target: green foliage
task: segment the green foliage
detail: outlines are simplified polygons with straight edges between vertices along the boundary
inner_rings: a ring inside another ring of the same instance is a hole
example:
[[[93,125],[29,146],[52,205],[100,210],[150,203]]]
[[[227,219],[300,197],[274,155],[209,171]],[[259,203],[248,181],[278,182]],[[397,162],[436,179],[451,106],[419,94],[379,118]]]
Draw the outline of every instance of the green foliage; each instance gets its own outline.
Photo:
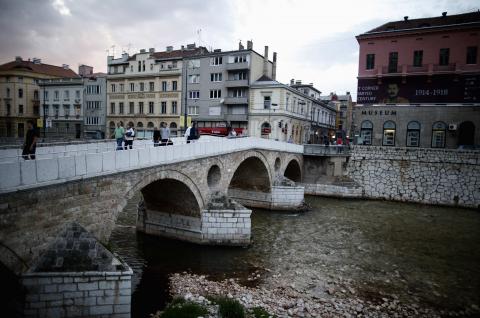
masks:
[[[245,311],[241,303],[234,299],[231,299],[223,297],[224,298],[217,298],[215,299],[215,303],[219,305],[219,313],[221,318],[244,318],[245,316]]]
[[[160,316],[162,318],[196,318],[200,316],[204,316],[208,314],[207,310],[204,306],[188,301],[187,301],[182,298],[175,298],[171,302]]]
[[[265,318],[274,317],[273,315],[269,314],[266,310],[261,307],[255,307],[251,309],[251,314],[252,314],[254,318]]]

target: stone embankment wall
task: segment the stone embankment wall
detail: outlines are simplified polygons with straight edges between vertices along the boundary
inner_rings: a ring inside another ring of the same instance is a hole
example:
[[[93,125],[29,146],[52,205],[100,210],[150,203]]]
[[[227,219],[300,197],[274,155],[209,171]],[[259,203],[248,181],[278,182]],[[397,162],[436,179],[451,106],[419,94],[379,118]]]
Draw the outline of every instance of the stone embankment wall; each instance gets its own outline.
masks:
[[[346,174],[363,188],[363,197],[444,205],[448,205],[475,208],[480,208],[480,151],[455,150],[423,148],[412,149],[408,148],[362,146],[354,146],[351,153],[351,157],[348,163]]]
[[[349,198],[363,198],[363,193],[362,188],[358,186],[343,186],[331,184],[301,184],[305,189],[305,194],[310,195],[317,195],[334,197]]]
[[[229,196],[238,202],[248,207],[271,209],[278,210],[290,210],[300,208],[303,206],[304,200],[304,195],[305,191],[303,186],[271,186],[271,192],[250,191],[231,187],[228,191]]]

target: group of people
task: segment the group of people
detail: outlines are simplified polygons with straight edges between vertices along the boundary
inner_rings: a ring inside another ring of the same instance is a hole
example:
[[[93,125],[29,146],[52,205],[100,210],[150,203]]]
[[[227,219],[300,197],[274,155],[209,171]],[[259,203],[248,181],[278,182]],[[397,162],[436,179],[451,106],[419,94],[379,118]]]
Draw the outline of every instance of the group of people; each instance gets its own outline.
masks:
[[[123,127],[121,123],[117,123],[117,127],[114,132],[114,137],[116,140],[117,145],[116,150],[131,149],[133,148],[133,141],[135,137],[135,130],[132,123],[129,123],[127,130]]]
[[[160,130],[156,127],[154,128],[153,137],[153,142],[155,147],[160,146],[174,145],[173,144],[173,143],[170,139],[170,129],[171,128],[167,127],[166,123],[162,123],[161,126]]]

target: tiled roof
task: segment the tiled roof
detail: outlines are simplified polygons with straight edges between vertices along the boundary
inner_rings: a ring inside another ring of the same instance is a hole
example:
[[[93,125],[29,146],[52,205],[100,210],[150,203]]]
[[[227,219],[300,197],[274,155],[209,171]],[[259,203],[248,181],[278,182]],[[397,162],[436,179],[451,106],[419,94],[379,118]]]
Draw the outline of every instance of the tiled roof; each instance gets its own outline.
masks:
[[[0,66],[0,71],[20,70],[24,70],[28,72],[42,74],[57,77],[68,78],[75,77],[79,77],[74,71],[70,69],[66,69],[62,67],[47,64],[39,63],[41,64],[36,64],[30,61],[26,61],[22,60],[23,61],[14,61],[6,63]]]
[[[373,33],[393,31],[415,29],[420,29],[432,27],[438,27],[450,25],[455,25],[469,23],[480,23],[480,11],[454,15],[450,15],[434,17],[426,18],[414,19],[410,19],[398,21],[389,22],[384,24],[363,34],[366,35]]]
[[[203,54],[208,53],[208,50],[204,47],[198,47],[194,49],[175,50],[169,51],[167,51],[155,52],[151,54],[152,57],[156,59],[174,59],[179,58],[177,59],[183,58],[190,57]],[[129,58],[129,60],[135,60],[136,56],[136,54]]]

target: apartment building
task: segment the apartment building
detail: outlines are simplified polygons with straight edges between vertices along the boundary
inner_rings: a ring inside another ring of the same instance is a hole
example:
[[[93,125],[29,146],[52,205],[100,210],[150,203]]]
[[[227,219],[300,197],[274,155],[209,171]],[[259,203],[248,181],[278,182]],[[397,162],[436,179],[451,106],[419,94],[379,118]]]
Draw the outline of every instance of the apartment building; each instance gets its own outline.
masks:
[[[318,143],[322,142],[334,133],[335,125],[335,117],[336,111],[326,103],[320,100],[320,91],[314,88],[312,84],[302,86],[301,81],[291,82],[290,86],[281,83],[266,76],[262,76],[250,86],[249,124],[248,129],[249,135],[259,137],[272,139],[300,144],[309,143]]]
[[[480,44],[480,11],[462,14],[450,15],[445,12],[440,16],[428,18],[414,19],[405,16],[403,20],[386,23],[356,37],[360,47],[359,60],[357,104],[354,110],[354,131],[359,143],[370,145],[447,148],[466,147],[474,147],[480,145],[480,67],[478,53]]]
[[[107,74],[103,73],[93,73],[93,67],[85,65],[81,65],[79,68],[79,75],[83,78],[84,110],[84,138],[101,139],[106,138],[106,107],[107,103],[106,96],[106,78]]]
[[[345,93],[347,94],[341,95],[332,92],[328,95],[319,97],[330,105],[337,111],[336,115],[335,126],[335,139],[343,142],[344,141],[351,138],[352,134],[351,128],[352,122],[353,101],[349,91]]]
[[[14,61],[0,65],[0,137],[16,137],[23,138],[27,128],[27,120],[33,120],[36,122],[40,117],[41,89],[38,84],[40,80],[44,79],[65,78],[74,78],[78,75],[67,67],[69,65],[57,66],[42,63],[40,59],[24,60],[20,57],[16,57]],[[38,121],[39,126],[43,125],[42,121]]]
[[[116,59],[112,56],[108,56],[107,95],[107,118],[106,122],[108,135],[112,133],[117,123],[127,124],[132,123],[137,131],[137,137],[150,138],[154,128],[165,122],[174,135],[183,123],[183,118],[181,110],[182,104],[182,81],[183,59],[194,56],[201,55],[208,52],[205,47],[198,47],[194,44],[190,44],[175,51],[172,46],[167,47],[165,51],[157,52],[152,48],[148,50],[142,50],[130,57],[126,52]]]
[[[200,56],[186,58],[184,65],[186,75],[183,84],[184,93],[183,97],[186,102],[188,116],[193,120],[197,121],[200,132],[206,134],[214,134],[225,135],[230,127],[240,134],[248,127],[248,114],[250,93],[248,88],[262,76],[267,76],[274,79],[276,71],[276,53],[273,54],[273,61],[268,61],[268,47],[266,46],[263,56],[254,50],[252,41],[248,41],[246,49],[240,42],[238,50],[228,51],[215,50]]]

